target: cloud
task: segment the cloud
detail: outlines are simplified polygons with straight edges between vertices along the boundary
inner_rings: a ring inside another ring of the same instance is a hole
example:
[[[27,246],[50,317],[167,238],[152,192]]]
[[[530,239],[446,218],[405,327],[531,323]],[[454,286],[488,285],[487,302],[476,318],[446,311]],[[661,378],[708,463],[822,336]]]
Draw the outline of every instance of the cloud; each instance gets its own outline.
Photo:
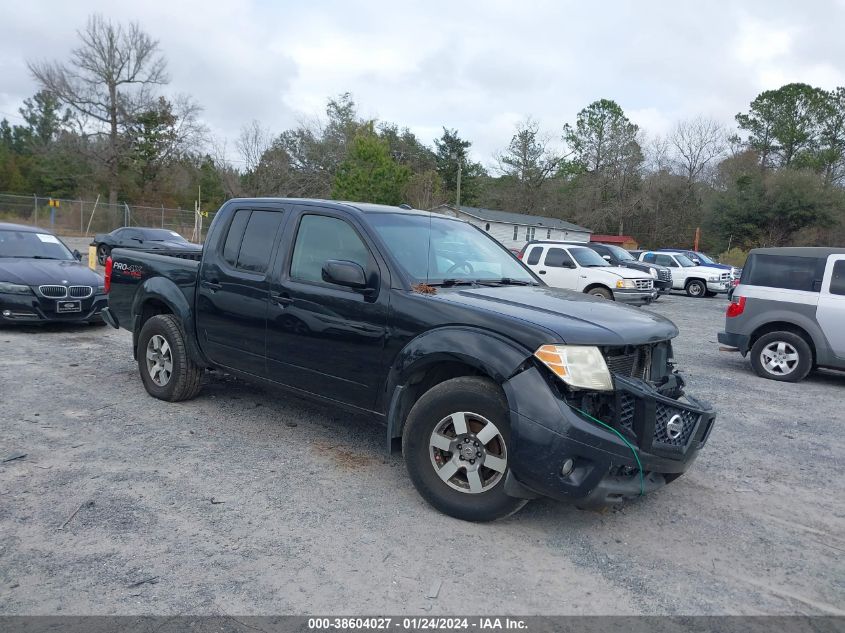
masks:
[[[94,11],[121,22],[136,20],[161,43],[173,79],[168,91],[191,94],[204,108],[203,118],[215,134],[232,142],[242,125],[255,118],[277,133],[306,117],[322,114],[327,98],[351,90],[364,114],[406,126],[430,143],[445,125],[473,141],[474,159],[489,165],[495,152],[507,145],[518,121],[532,115],[555,140],[580,109],[597,98],[614,98],[647,133],[664,132],[678,119],[703,114],[729,123],[761,91],[788,81],[806,81],[829,89],[845,83],[845,41],[840,32],[845,16],[843,0],[814,3],[812,11],[789,0],[686,4],[663,0],[646,3],[565,3],[549,0],[525,3],[496,0],[350,3],[339,1],[285,2],[221,0],[215,2],[156,0],[127,4],[104,0],[59,1],[35,0],[17,5],[0,24],[0,113],[11,114],[38,88],[26,70],[25,59],[65,58],[77,42],[75,32]]]

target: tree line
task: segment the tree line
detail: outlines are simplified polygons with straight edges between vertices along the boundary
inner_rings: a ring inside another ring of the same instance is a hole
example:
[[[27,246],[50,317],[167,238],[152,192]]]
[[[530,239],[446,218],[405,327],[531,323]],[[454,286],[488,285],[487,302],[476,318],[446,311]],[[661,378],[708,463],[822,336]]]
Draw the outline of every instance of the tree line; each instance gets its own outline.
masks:
[[[234,146],[238,159],[201,124],[201,106],[188,96],[165,98],[162,91],[169,82],[166,62],[157,42],[134,23],[122,26],[95,14],[79,32],[80,44],[65,61],[28,61],[29,69],[41,88],[19,109],[23,125],[0,121],[0,191],[66,197],[108,196],[108,200],[190,208],[198,197],[204,209],[214,209],[225,199],[237,196],[281,196],[327,198],[410,205],[424,209],[456,201],[460,171],[460,204],[557,217],[587,226],[598,233],[631,234],[646,246],[691,245],[696,228],[701,228],[705,247],[718,250],[766,245],[845,244],[845,87],[829,91],[798,82],[760,93],[735,119],[733,128],[704,115],[677,122],[667,135],[647,134],[612,99],[595,100],[554,131],[545,130],[531,117],[521,121],[486,166],[472,159],[472,142],[448,126],[430,143],[399,124],[363,118],[350,92],[328,99],[324,115],[277,133],[255,120],[243,126]]]

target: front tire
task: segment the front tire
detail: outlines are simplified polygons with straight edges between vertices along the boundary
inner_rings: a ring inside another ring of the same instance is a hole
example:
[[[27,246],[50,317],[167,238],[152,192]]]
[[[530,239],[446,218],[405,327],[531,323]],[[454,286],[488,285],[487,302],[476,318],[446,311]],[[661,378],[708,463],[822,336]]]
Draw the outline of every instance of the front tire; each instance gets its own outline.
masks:
[[[172,314],[154,316],[144,323],[139,336],[137,352],[139,371],[146,390],[152,396],[165,401],[175,402],[194,398],[200,392],[203,369],[194,363],[188,355],[185,337],[178,320]]]
[[[111,250],[108,246],[104,244],[100,244],[97,248],[97,260],[99,265],[104,266],[109,255]]]
[[[495,520],[516,513],[527,501],[508,496],[503,489],[509,467],[508,446],[510,441],[509,410],[502,391],[490,380],[477,377],[459,377],[440,383],[424,394],[411,409],[403,430],[402,449],[409,476],[420,494],[436,509],[458,519],[480,522]]]
[[[613,296],[610,290],[602,287],[597,287],[589,290],[586,294],[607,300],[613,300]]]
[[[702,281],[693,279],[689,281],[686,285],[686,292],[688,296],[695,298],[700,298],[706,296],[707,290],[705,283]]]
[[[773,380],[787,382],[797,382],[804,379],[813,367],[813,356],[809,344],[800,336],[791,332],[780,331],[768,333],[758,338],[751,349],[750,358],[753,369],[759,376]]]

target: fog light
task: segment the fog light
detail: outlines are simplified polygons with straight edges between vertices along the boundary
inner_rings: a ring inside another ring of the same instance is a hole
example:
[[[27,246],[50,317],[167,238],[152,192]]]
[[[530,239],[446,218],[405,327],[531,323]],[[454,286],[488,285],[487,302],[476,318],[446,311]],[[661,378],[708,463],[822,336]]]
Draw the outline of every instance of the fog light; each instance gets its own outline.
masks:
[[[11,314],[12,314],[10,310],[3,310],[2,315],[7,318],[11,316]]]
[[[572,471],[574,467],[574,460],[571,458],[567,458],[563,463],[561,469],[561,476],[565,476],[569,475]]]

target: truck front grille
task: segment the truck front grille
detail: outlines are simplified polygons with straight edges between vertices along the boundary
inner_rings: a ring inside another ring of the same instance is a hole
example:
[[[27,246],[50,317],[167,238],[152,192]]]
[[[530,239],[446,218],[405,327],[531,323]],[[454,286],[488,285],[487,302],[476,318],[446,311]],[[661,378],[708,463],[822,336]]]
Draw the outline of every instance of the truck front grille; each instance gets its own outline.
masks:
[[[676,408],[662,402],[656,402],[655,419],[654,443],[674,447],[681,447],[686,446],[699,421],[700,415],[685,409]]]
[[[653,279],[635,279],[637,290],[653,290]]]
[[[670,269],[659,269],[658,272],[658,278],[662,281],[667,281],[672,282],[672,277]]]

